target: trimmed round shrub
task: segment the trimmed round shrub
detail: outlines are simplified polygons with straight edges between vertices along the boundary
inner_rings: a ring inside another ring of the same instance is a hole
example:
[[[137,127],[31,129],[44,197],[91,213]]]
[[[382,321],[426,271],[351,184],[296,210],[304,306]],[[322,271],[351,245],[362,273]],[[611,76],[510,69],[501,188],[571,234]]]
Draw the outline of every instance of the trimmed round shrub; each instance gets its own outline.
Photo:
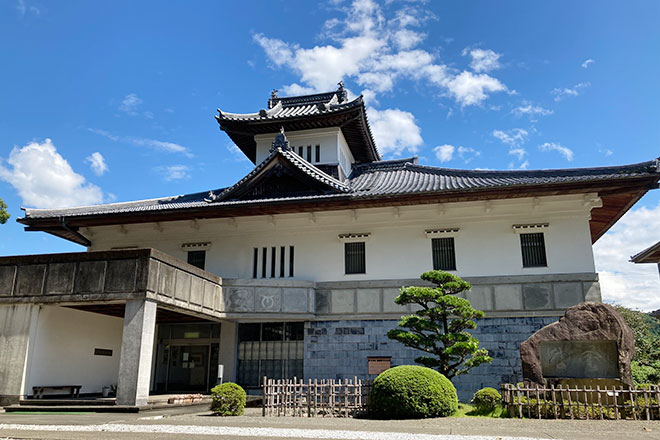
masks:
[[[375,417],[396,419],[415,418],[446,417],[454,413],[458,407],[457,393],[455,387],[445,376],[434,370],[422,366],[406,365],[391,368],[380,374],[373,383],[370,395],[370,414]]]
[[[236,416],[243,415],[246,402],[246,393],[242,387],[234,383],[226,382],[211,389],[211,394],[212,398],[211,409],[216,415],[225,416]]]
[[[480,413],[492,413],[498,405],[500,405],[502,399],[500,393],[495,389],[491,387],[486,387],[477,391],[474,395],[471,402],[475,407],[476,411]]]

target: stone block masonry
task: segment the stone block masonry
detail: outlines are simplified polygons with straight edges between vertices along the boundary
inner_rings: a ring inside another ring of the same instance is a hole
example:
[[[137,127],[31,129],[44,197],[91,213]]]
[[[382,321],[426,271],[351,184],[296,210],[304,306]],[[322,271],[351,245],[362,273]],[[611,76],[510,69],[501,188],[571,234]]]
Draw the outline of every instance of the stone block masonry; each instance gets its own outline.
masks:
[[[414,359],[424,353],[408,347],[387,337],[387,331],[397,327],[397,320],[345,320],[343,321],[316,321],[306,323],[304,373],[306,379],[346,379],[356,377],[363,379],[373,379],[377,376],[368,374],[368,356],[391,356],[391,366],[415,364]],[[505,318],[486,318],[478,320],[475,336],[488,351],[493,359],[492,363],[473,368],[469,374],[456,377],[451,381],[456,386],[460,401],[469,401],[476,390],[488,386],[498,389],[501,383],[515,383],[522,380],[522,370],[520,358],[520,344],[535,332],[546,325],[556,321],[557,317],[507,317]]]

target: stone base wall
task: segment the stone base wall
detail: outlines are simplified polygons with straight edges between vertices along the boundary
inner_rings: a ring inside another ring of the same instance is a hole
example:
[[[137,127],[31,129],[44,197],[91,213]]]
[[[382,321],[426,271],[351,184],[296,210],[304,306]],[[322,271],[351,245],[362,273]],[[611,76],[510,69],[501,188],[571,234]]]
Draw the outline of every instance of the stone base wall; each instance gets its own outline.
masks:
[[[343,321],[319,321],[306,323],[304,372],[305,378],[347,379],[356,376],[362,379],[372,379],[376,376],[368,374],[368,356],[391,356],[392,366],[414,364],[414,359],[423,353],[406,347],[396,341],[390,340],[386,335],[387,331],[397,327],[397,320],[345,320]],[[500,384],[505,382],[514,383],[522,380],[522,374],[520,356],[520,344],[535,332],[546,325],[556,321],[558,317],[508,317],[506,318],[486,318],[478,320],[475,335],[493,358],[493,363],[473,368],[469,374],[452,379],[461,401],[469,401],[476,390],[488,386],[498,389]]]

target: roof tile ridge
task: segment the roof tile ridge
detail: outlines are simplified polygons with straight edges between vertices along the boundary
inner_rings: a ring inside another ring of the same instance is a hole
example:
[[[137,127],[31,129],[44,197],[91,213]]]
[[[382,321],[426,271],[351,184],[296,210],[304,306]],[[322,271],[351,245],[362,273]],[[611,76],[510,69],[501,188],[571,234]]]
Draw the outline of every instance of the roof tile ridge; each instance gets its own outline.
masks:
[[[347,191],[351,189],[349,186],[330,175],[320,169],[302,158],[294,152],[289,150],[281,150],[282,154],[287,157],[290,161],[304,172],[315,178],[325,180],[325,183],[331,184],[339,189]],[[312,172],[314,175],[310,174],[308,170]]]

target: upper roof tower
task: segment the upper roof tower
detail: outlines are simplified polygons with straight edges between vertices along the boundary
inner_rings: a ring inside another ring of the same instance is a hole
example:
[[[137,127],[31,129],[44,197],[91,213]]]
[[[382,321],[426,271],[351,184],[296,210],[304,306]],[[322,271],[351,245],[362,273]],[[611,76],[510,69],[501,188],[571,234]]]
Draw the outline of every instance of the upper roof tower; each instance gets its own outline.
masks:
[[[348,102],[347,92],[341,81],[337,90],[325,93],[287,97],[279,97],[275,89],[268,101],[268,109],[262,109],[255,113],[243,114],[224,112],[219,109],[216,118],[221,128],[251,161],[256,164],[258,157],[256,135],[276,134],[283,128],[287,134],[298,131],[329,128],[337,128],[341,131],[355,163],[366,163],[382,160],[378,152],[368,122],[363,96]]]

